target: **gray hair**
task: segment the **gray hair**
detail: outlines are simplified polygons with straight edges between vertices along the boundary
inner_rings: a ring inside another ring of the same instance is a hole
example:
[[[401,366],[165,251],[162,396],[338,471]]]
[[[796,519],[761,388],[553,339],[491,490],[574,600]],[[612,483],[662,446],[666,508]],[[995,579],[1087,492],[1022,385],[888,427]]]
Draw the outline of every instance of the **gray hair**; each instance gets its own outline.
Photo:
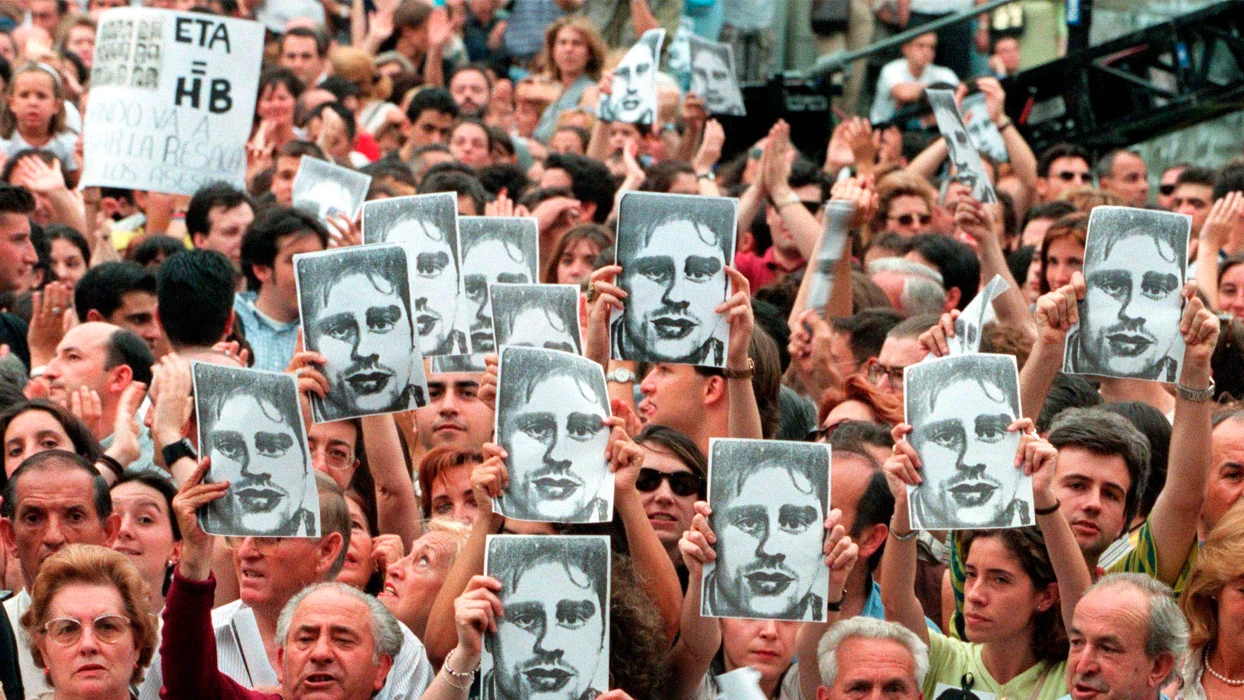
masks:
[[[322,590],[332,590],[362,603],[369,609],[374,643],[373,661],[377,661],[381,655],[396,658],[401,649],[404,637],[400,623],[377,599],[349,585],[333,581],[329,581],[308,586],[292,597],[282,610],[278,620],[275,640],[278,647],[284,648],[292,619],[297,609],[308,596]]]
[[[942,313],[946,297],[943,277],[939,272],[926,265],[901,258],[881,258],[870,263],[868,269],[870,277],[880,272],[890,272],[904,276],[904,288],[899,300],[901,307],[900,311],[907,317],[930,313]]]
[[[880,272],[893,272],[908,277],[922,278],[937,283],[940,287],[944,282],[942,275],[936,270],[926,265],[908,260],[900,257],[887,257],[872,261],[868,266],[868,273],[870,277]]]
[[[913,657],[913,673],[917,688],[922,687],[929,668],[929,653],[926,644],[922,642],[916,634],[896,622],[858,616],[836,623],[827,631],[818,644],[818,666],[823,687],[832,687],[838,674],[838,663],[837,652],[842,643],[850,639],[868,639],[890,641],[898,643],[905,647]]]
[[[1152,659],[1164,654],[1172,655],[1174,662],[1171,672],[1161,683],[1163,685],[1178,677],[1189,651],[1189,630],[1187,622],[1176,601],[1174,592],[1170,587],[1147,575],[1136,573],[1111,573],[1103,577],[1090,587],[1086,593],[1109,588],[1129,588],[1142,594],[1147,599],[1147,636],[1145,648],[1146,655]]]

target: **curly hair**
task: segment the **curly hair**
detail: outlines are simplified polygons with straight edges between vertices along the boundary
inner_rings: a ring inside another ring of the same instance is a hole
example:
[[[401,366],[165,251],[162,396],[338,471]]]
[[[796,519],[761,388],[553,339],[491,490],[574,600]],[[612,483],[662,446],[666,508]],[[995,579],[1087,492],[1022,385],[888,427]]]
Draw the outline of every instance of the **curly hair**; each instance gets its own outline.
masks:
[[[57,594],[65,587],[76,584],[114,587],[121,596],[139,654],[138,662],[133,671],[130,684],[140,684],[143,678],[143,671],[150,663],[158,642],[158,618],[149,609],[150,589],[142,576],[126,556],[109,548],[93,545],[73,544],[65,547],[43,562],[31,591],[31,605],[19,621],[30,639],[37,639],[47,621],[50,606]],[[31,644],[32,657],[39,668],[48,668],[37,644]]]
[[[539,61],[546,68],[548,76],[555,81],[560,82],[562,78],[560,71],[553,59],[553,49],[558,33],[567,28],[578,31],[588,48],[588,59],[583,73],[593,80],[599,80],[608,55],[608,48],[597,27],[587,18],[577,15],[566,15],[556,20],[547,27],[544,34],[543,49]]]
[[[668,696],[666,684],[669,671],[666,656],[669,645],[657,607],[638,584],[631,559],[624,554],[614,553],[611,558],[612,580],[610,603],[611,608],[610,651],[610,687],[623,689],[637,700],[662,700]]]

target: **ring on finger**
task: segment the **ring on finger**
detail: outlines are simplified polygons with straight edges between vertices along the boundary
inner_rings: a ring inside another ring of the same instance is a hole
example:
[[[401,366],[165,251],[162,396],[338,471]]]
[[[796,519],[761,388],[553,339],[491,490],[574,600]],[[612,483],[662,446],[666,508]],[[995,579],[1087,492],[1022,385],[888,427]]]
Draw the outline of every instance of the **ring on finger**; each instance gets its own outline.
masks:
[[[594,303],[600,294],[596,288],[595,281],[591,281],[588,286],[587,293],[587,299],[588,303]]]

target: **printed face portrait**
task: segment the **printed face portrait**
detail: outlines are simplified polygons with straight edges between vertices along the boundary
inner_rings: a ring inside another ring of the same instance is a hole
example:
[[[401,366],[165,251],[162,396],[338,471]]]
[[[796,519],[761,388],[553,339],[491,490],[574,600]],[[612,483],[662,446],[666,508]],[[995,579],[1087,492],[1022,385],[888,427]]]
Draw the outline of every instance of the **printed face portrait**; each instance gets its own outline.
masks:
[[[515,225],[483,217],[469,217],[462,220],[461,231],[463,246],[462,262],[464,295],[460,317],[467,326],[472,351],[476,353],[495,352],[491,306],[489,298],[489,286],[498,283],[521,284],[537,282],[538,256],[536,252],[538,229],[534,221],[521,220]]]
[[[749,617],[796,617],[816,578],[824,533],[823,522],[825,515],[816,490],[805,475],[775,462],[769,462],[758,467],[743,480],[735,497],[715,506],[714,525],[718,537],[715,581],[724,608],[717,613]]]
[[[340,215],[349,218],[354,214],[354,198],[343,183],[329,180],[322,180],[311,185],[301,192],[296,186],[293,196],[293,206],[314,215],[323,220]]]
[[[496,285],[490,288],[493,317],[498,345],[525,346],[579,354],[581,345],[578,309],[579,290],[571,285],[536,284],[532,285]]]
[[[615,70],[612,85],[612,93],[610,101],[615,121],[630,123],[651,122],[655,111],[655,74],[658,69],[656,57],[661,38],[654,34],[646,34],[629,50]]]
[[[360,273],[346,276],[334,284],[314,325],[319,338],[319,351],[328,360],[325,366],[331,394],[363,413],[389,412],[405,407],[405,393],[411,376],[412,326],[405,302],[400,296],[397,286],[380,276]]]
[[[536,304],[520,310],[515,316],[514,325],[506,342],[511,345],[535,347],[572,353],[578,353],[579,342],[570,326],[551,309]]]
[[[734,79],[725,52],[714,47],[705,46],[697,47],[693,42],[691,72],[691,90],[703,99],[708,112],[712,114],[728,113],[732,106],[732,89]]]
[[[1087,289],[1080,320],[1080,348],[1089,367],[1099,369],[1111,376],[1158,379],[1164,362],[1177,339],[1183,300],[1180,294],[1183,278],[1181,266],[1183,258],[1168,241],[1154,236],[1142,229],[1134,229],[1117,238],[1101,256],[1090,260],[1084,273]]]

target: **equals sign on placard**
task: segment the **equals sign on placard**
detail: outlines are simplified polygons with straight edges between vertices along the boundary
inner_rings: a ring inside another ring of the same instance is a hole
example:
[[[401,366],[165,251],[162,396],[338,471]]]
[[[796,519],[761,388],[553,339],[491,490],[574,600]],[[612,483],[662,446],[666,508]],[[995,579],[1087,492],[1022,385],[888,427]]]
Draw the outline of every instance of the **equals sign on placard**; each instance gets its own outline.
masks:
[[[206,75],[206,61],[193,61],[191,65],[191,75]]]

